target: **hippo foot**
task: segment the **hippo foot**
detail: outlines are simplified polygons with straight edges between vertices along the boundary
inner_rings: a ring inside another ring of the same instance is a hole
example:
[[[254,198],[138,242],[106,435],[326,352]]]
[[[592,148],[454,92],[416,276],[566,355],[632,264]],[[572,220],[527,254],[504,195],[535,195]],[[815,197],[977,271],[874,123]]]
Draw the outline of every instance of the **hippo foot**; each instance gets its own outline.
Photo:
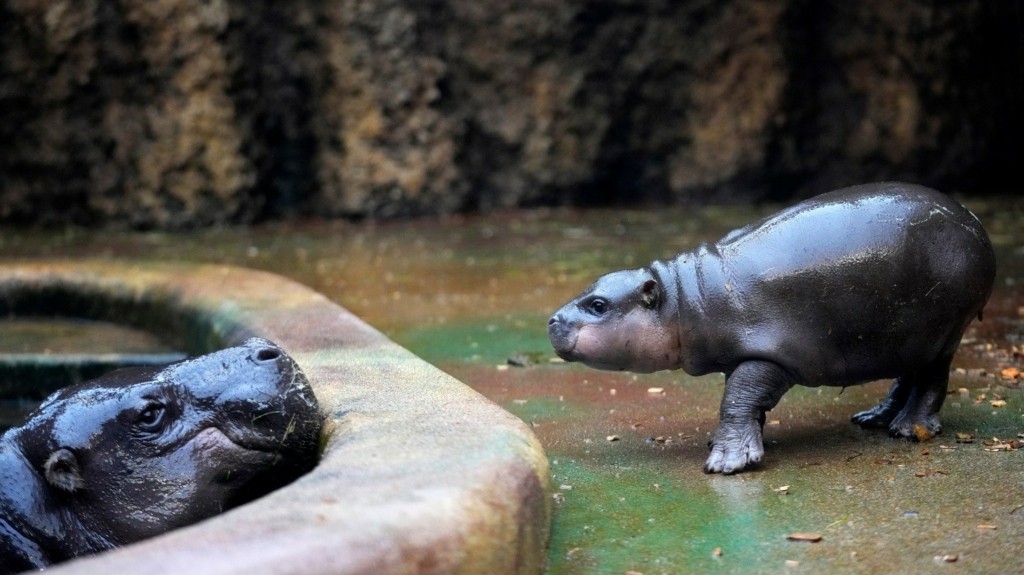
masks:
[[[864,428],[883,429],[889,427],[897,414],[892,410],[887,407],[885,403],[881,403],[869,409],[854,414],[851,418],[852,422]]]
[[[761,432],[758,426],[754,421],[748,426],[739,429],[719,427],[710,443],[711,453],[704,466],[704,472],[709,473],[715,473],[732,474],[743,470],[760,462],[764,454]]]
[[[891,437],[898,438],[904,438],[924,442],[931,439],[942,431],[941,421],[937,415],[930,415],[916,418],[908,417],[899,417],[894,420],[889,427],[889,433]]]

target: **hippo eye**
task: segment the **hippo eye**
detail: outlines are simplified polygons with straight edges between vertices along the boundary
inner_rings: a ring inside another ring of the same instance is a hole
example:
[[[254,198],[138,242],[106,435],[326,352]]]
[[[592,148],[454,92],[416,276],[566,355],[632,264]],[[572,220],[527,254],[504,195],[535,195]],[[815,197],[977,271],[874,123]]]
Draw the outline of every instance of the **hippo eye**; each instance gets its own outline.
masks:
[[[592,313],[596,315],[603,315],[607,310],[607,303],[604,299],[596,298],[590,302],[588,306],[588,310]]]
[[[141,430],[145,432],[158,432],[162,427],[166,411],[165,407],[162,403],[151,402],[144,407],[139,413],[136,419],[136,423]]]

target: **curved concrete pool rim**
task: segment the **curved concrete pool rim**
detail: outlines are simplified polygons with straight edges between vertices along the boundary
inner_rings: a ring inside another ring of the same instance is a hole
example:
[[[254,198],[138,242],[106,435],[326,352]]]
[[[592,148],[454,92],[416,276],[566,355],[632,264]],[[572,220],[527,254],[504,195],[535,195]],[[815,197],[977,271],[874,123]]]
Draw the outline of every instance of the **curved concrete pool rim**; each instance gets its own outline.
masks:
[[[232,267],[79,262],[69,263],[31,262],[0,267],[0,307],[6,312],[74,315],[113,321],[168,334],[198,353],[258,335],[275,341],[294,356],[307,375],[333,429],[320,466],[300,480],[257,501],[191,527],[107,553],[66,563],[48,570],[55,574],[136,572],[142,565],[149,575],[160,573],[537,573],[543,569],[550,521],[550,484],[547,462],[540,444],[526,425],[465,385],[411,354],[324,296],[297,283],[272,274]]]

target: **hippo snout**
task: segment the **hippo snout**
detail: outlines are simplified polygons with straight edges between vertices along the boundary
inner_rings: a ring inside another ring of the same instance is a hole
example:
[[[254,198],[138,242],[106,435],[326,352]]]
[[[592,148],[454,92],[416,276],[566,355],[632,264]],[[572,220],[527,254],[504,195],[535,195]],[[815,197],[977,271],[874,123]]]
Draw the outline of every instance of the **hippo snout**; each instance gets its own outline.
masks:
[[[570,324],[565,321],[561,313],[557,313],[548,320],[548,331],[549,339],[557,355],[564,360],[569,361],[575,361],[573,354],[578,333]]]

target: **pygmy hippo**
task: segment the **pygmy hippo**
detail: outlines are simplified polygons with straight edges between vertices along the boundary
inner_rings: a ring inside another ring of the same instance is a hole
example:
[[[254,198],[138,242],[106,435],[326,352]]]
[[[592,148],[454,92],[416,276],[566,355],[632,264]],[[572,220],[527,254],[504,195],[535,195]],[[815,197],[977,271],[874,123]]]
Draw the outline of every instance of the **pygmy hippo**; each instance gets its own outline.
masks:
[[[645,268],[608,273],[555,313],[548,323],[549,340],[560,357],[601,369],[647,372],[680,368],[693,375],[724,371],[726,379],[718,427],[712,437],[705,472],[735,473],[762,460],[762,430],[766,414],[792,386],[847,386],[885,378],[896,378],[888,396],[876,406],[851,417],[863,427],[887,427],[892,436],[924,440],[942,431],[938,413],[945,397],[951,360],[969,322],[980,315],[993,287],[996,265],[990,240],[976,216],[947,196],[922,186],[899,183],[877,183],[847,188],[817,196],[672,259],[655,261]]]
[[[267,340],[251,338],[242,345],[160,368],[128,368],[55,392],[19,426],[0,436],[0,574],[36,568],[141,540],[207,518],[292,481],[315,466],[323,417],[305,376],[285,352]]]

